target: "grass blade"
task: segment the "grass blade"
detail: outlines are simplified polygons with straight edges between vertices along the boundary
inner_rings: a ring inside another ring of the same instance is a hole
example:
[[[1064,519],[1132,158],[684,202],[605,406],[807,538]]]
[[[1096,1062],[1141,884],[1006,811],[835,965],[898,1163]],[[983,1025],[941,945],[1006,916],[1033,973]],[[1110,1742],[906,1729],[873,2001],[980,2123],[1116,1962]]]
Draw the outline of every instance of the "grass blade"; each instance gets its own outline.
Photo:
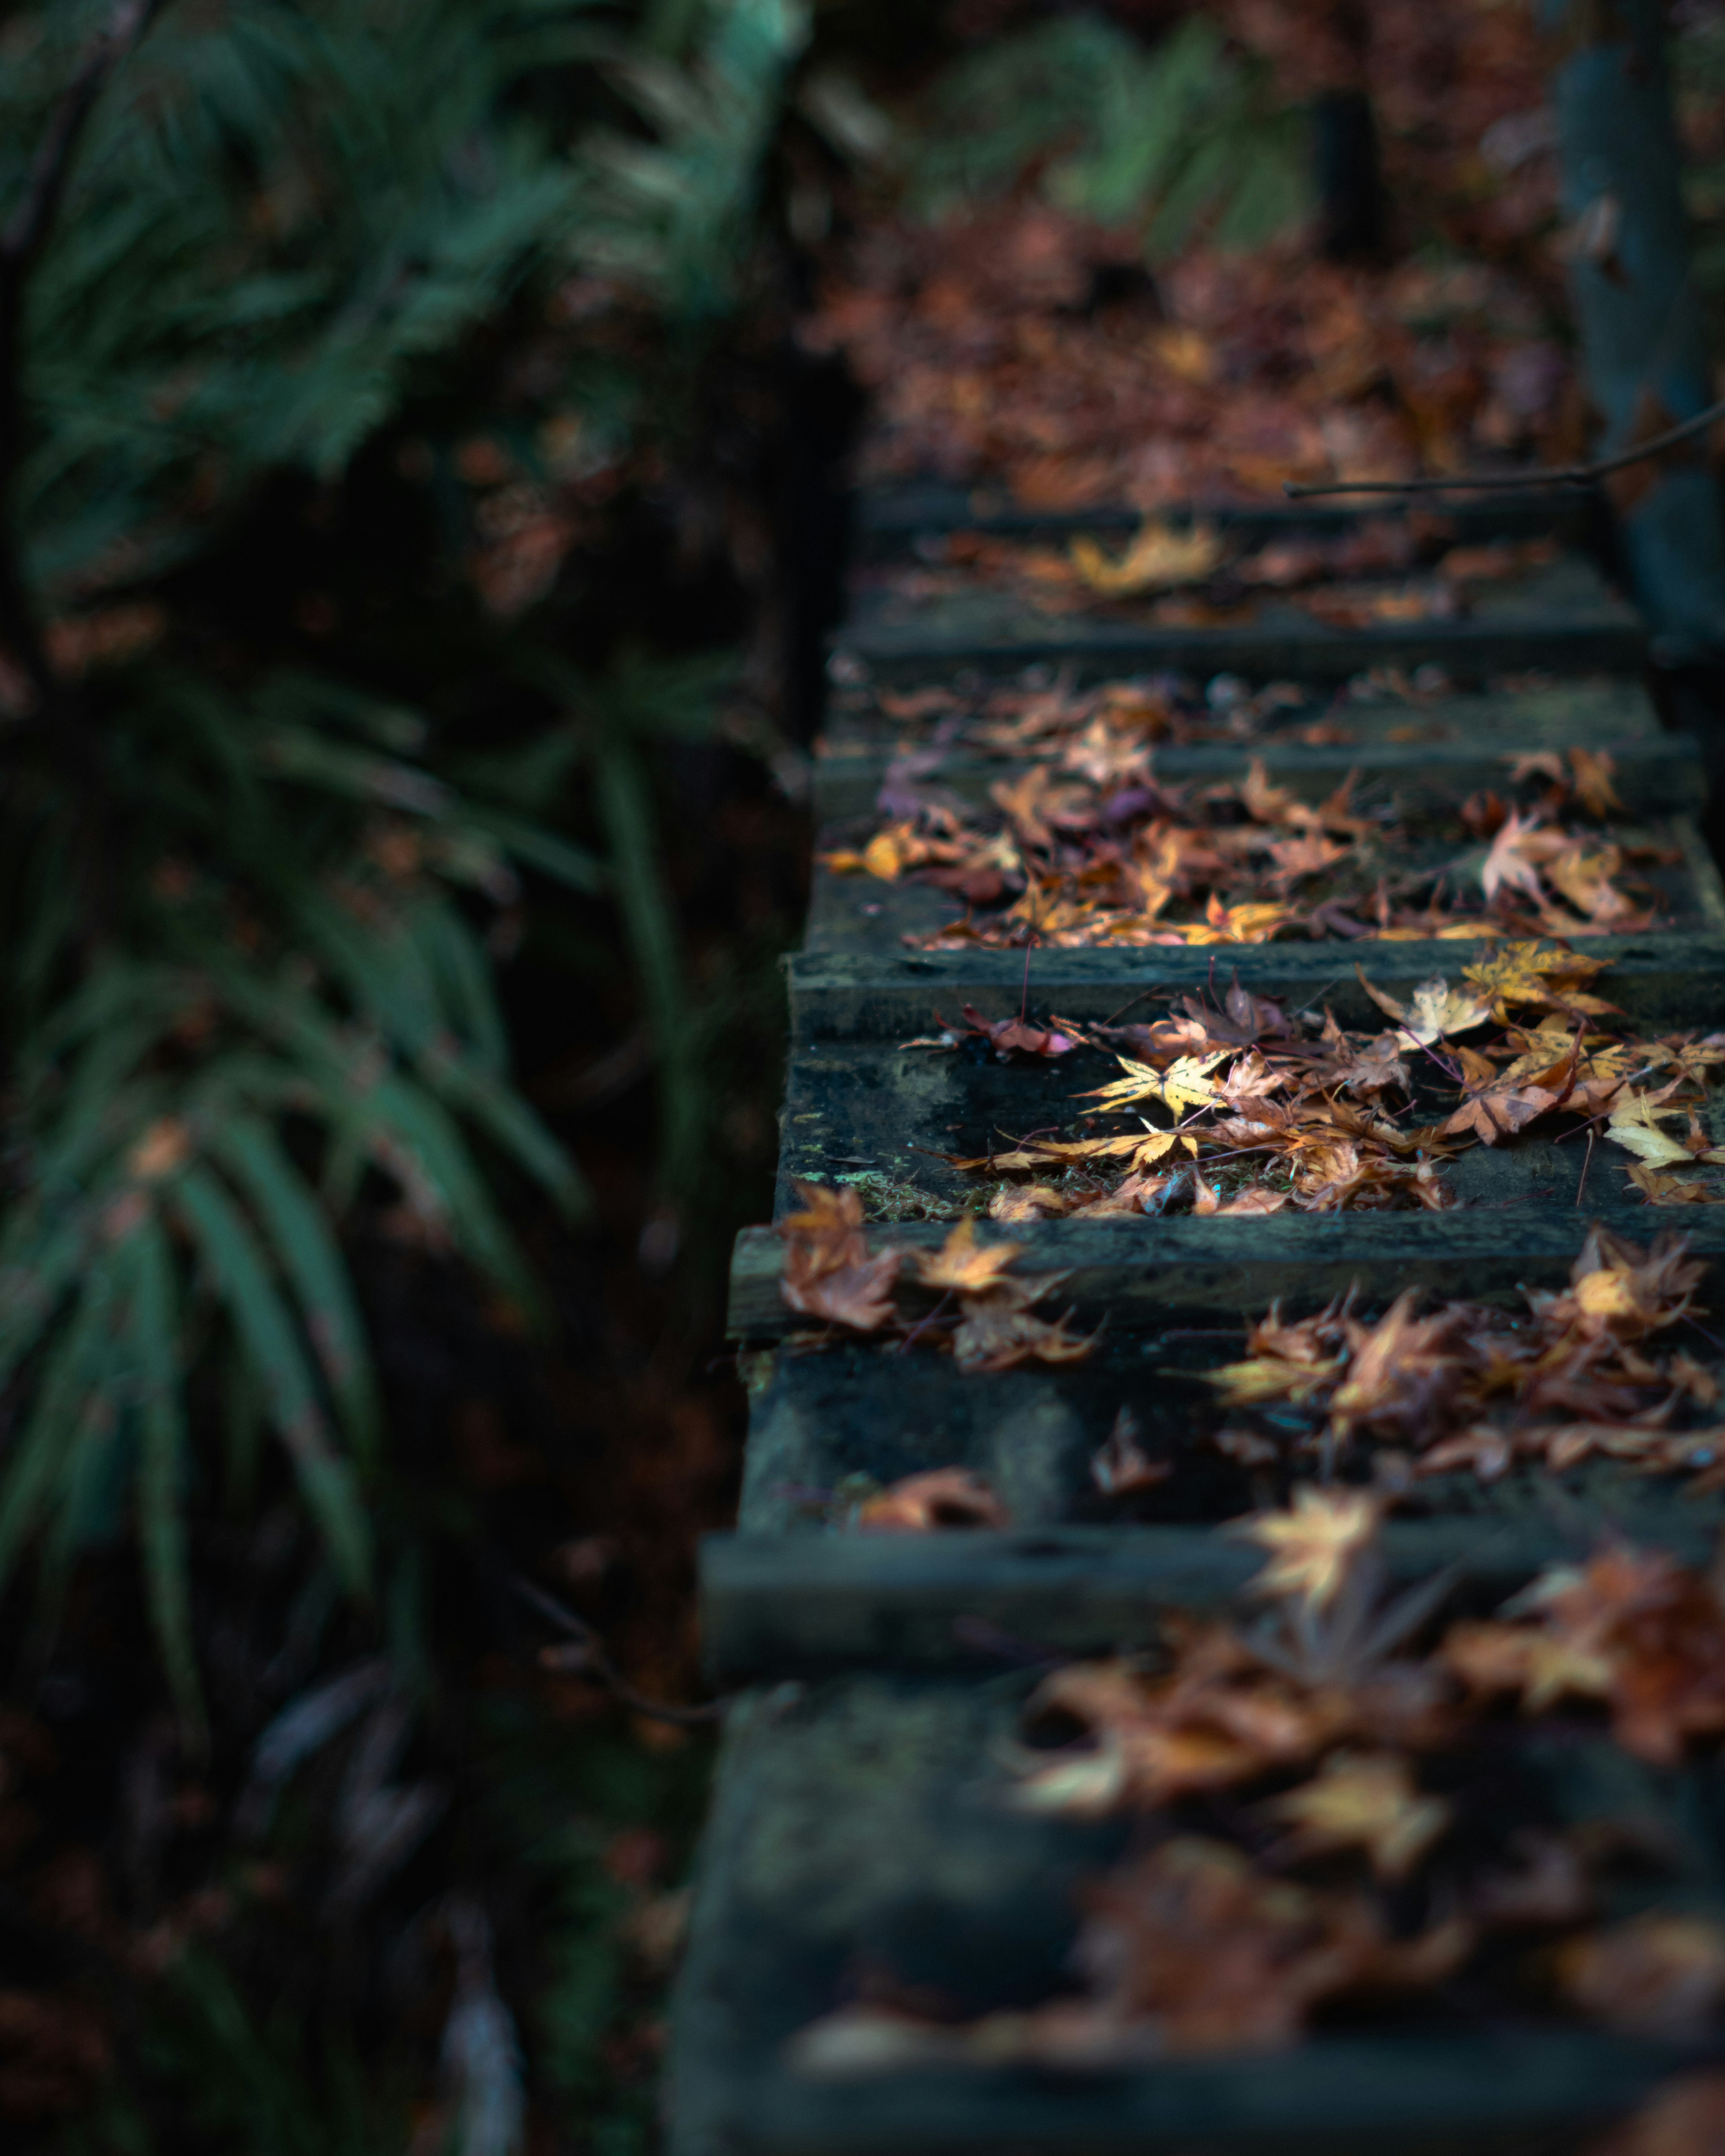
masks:
[[[321,1209],[270,1126],[257,1116],[239,1116],[225,1121],[213,1144],[216,1154],[244,1190],[271,1240],[278,1262],[292,1284],[305,1320],[306,1329],[357,1456],[367,1469],[376,1465],[380,1423],[374,1370],[346,1263]]]
[[[143,1391],[139,1508],[147,1604],[170,1684],[182,1723],[197,1744],[203,1743],[207,1726],[193,1638],[187,1544],[182,1497],[187,1442],[176,1350],[182,1334],[179,1286],[172,1248],[159,1217],[152,1209],[130,1240],[133,1273],[132,1336]]]
[[[373,1571],[370,1523],[350,1468],[334,1450],[310,1367],[290,1312],[270,1276],[262,1250],[238,1205],[209,1169],[197,1164],[183,1171],[172,1188],[177,1209],[199,1249],[239,1335],[263,1380],[270,1415],[292,1460],[303,1493],[351,1592],[369,1594]]]

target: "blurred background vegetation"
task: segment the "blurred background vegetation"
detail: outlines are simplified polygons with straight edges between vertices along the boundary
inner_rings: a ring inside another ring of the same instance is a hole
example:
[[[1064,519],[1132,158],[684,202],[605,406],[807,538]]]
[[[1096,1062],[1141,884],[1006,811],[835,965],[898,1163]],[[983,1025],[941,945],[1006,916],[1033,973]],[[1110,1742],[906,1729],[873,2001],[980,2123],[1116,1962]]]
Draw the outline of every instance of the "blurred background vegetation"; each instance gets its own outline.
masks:
[[[590,1623],[640,1694],[698,1698],[691,1552],[732,1500],[742,1409],[721,1336],[729,1237],[768,1208],[778,1073],[778,954],[795,941],[804,868],[803,772],[847,531],[844,466],[860,413],[842,365],[798,340],[825,251],[875,213],[932,219],[1019,189],[1137,237],[1153,270],[1193,238],[1256,247],[1310,213],[1302,90],[1209,11],[1147,3],[1085,13],[979,0],[939,12],[896,0],[57,0],[0,8],[0,2127],[9,2145],[75,2152],[627,2156],[652,2143],[654,2076],[711,1736],[619,1702],[583,1656]],[[1710,270],[1725,290],[1725,12],[1687,8],[1678,49]]]

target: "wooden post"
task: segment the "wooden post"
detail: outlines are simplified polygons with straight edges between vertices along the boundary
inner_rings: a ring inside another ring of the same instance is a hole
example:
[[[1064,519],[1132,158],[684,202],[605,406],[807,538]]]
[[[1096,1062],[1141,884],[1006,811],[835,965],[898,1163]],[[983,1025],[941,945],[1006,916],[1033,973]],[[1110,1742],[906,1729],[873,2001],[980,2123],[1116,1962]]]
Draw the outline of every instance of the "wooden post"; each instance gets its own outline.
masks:
[[[1701,311],[1690,273],[1690,238],[1681,195],[1680,164],[1664,52],[1661,0],[1542,0],[1541,23],[1553,41],[1553,95],[1558,125],[1570,286],[1592,398],[1605,418],[1601,452],[1624,449],[1695,413],[1712,399]],[[1681,672],[1711,671],[1725,662],[1725,517],[1703,440],[1618,475],[1608,484],[1619,518],[1627,576],[1650,625],[1655,663]]]

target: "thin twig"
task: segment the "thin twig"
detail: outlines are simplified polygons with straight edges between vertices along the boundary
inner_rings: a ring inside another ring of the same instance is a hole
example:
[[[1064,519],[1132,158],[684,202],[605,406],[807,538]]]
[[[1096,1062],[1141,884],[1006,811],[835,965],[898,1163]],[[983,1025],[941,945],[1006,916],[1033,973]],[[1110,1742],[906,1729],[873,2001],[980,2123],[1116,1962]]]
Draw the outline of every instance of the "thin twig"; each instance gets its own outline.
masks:
[[[621,1674],[598,1635],[591,1626],[535,1584],[517,1574],[511,1577],[516,1591],[552,1624],[568,1635],[579,1650],[578,1671],[593,1678],[629,1710],[648,1718],[682,1727],[711,1723],[723,1717],[733,1701],[727,1696],[699,1705],[680,1706],[653,1699],[636,1690]]]
[[[1347,493],[1396,495],[1452,490],[1502,491],[1590,486],[1610,474],[1656,456],[1667,449],[1702,433],[1725,414],[1725,399],[1718,400],[1692,417],[1632,449],[1586,464],[1505,475],[1479,474],[1419,478],[1402,481],[1368,480],[1310,483],[1284,482],[1285,497],[1300,499]]]
[[[1582,1173],[1578,1185],[1578,1191],[1575,1206],[1578,1210],[1581,1207],[1588,1176],[1593,1156],[1595,1141],[1594,1131],[1590,1126],[1587,1129],[1588,1147]]]

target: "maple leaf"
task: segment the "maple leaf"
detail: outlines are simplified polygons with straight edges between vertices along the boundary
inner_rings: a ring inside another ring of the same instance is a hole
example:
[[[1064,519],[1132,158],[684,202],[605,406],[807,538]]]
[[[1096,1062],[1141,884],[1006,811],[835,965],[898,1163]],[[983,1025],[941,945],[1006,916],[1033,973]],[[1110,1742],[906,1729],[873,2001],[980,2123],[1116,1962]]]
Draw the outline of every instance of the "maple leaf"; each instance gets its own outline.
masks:
[[[1449,1825],[1452,1808],[1441,1799],[1420,1794],[1406,1760],[1396,1754],[1340,1755],[1327,1760],[1318,1777],[1272,1801],[1266,1809],[1296,1828],[1293,1854],[1303,1856],[1353,1847],[1363,1848],[1379,1877],[1396,1880],[1407,1873]]]
[[[950,1467],[919,1473],[894,1482],[865,1501],[852,1513],[850,1524],[860,1531],[924,1532],[951,1529],[1009,1529],[1013,1523],[1008,1509],[987,1479],[964,1468]]]
[[[988,1211],[990,1219],[1004,1224],[1027,1224],[1044,1219],[1060,1217],[1071,1209],[1071,1200],[1065,1194],[1046,1183],[1003,1188],[990,1200]]]
[[[962,1008],[971,1033],[986,1038],[1003,1060],[1013,1051],[1052,1058],[1067,1055],[1082,1044],[1075,1033],[1052,1028],[1037,1027],[1018,1016],[990,1022],[968,1002]]]
[[[1638,1093],[1626,1087],[1619,1093],[1610,1109],[1605,1134],[1612,1142],[1630,1152],[1650,1168],[1692,1164],[1697,1157],[1685,1144],[1659,1128],[1659,1118],[1681,1112],[1679,1108],[1661,1106],[1671,1088],[1656,1094]],[[1703,1160],[1725,1159],[1725,1152],[1705,1152],[1697,1158]]]
[[[1706,2032],[1725,1994],[1725,1927],[1698,1917],[1651,1911],[1612,1928],[1566,1941],[1554,1953],[1554,1969],[1560,1990],[1585,2014],[1625,2034],[1673,2041],[1698,2038]]]
[[[1399,1296],[1375,1326],[1348,1325],[1350,1358],[1347,1374],[1329,1402],[1332,1425],[1338,1435],[1346,1436],[1355,1424],[1370,1423],[1393,1409],[1406,1421],[1415,1401],[1428,1397],[1449,1366],[1448,1343],[1455,1327],[1453,1314],[1443,1311],[1421,1320],[1412,1314],[1420,1297],[1418,1290],[1408,1290]]]
[[[1626,1170],[1628,1182],[1640,1191],[1649,1203],[1656,1204],[1710,1204],[1725,1202],[1725,1192],[1716,1184],[1681,1180],[1672,1175],[1662,1174],[1644,1163],[1637,1162]]]
[[[1101,1333],[1077,1337],[1066,1330],[1069,1315],[1051,1324],[1029,1313],[1019,1297],[998,1291],[990,1296],[967,1296],[963,1300],[963,1317],[953,1337],[952,1349],[957,1365],[968,1373],[980,1374],[1007,1369],[1031,1360],[1059,1364],[1083,1359],[1094,1351]]]
[[[1253,1185],[1218,1207],[1218,1217],[1265,1216],[1284,1210],[1292,1201],[1288,1192]]]
[[[1295,1490],[1291,1511],[1255,1517],[1235,1525],[1233,1532],[1271,1552],[1271,1561],[1253,1581],[1253,1592],[1276,1599],[1297,1599],[1306,1610],[1320,1611],[1334,1601],[1359,1558],[1373,1547],[1382,1517],[1382,1502],[1373,1492],[1348,1490],[1325,1490],[1302,1484]]]
[[[1090,588],[1107,598],[1132,596],[1205,581],[1221,563],[1226,548],[1224,538],[1216,526],[1201,521],[1184,531],[1168,523],[1146,519],[1122,557],[1111,559],[1093,540],[1082,535],[1073,539],[1068,552],[1072,566]]]
[[[1568,1694],[1603,1698],[1609,1696],[1615,1671],[1611,1661],[1592,1645],[1521,1626],[1486,1620],[1467,1620],[1451,1625],[1440,1648],[1442,1661],[1472,1689],[1481,1693],[1518,1691],[1527,1711],[1538,1713]]]
[[[1107,1439],[1090,1459],[1091,1478],[1103,1495],[1117,1497],[1158,1486],[1174,1472],[1171,1460],[1152,1460],[1140,1446],[1138,1424],[1128,1408],[1120,1408]]]
[[[1006,1240],[983,1246],[977,1242],[975,1217],[967,1214],[952,1228],[939,1251],[919,1253],[915,1260],[916,1277],[930,1288],[968,1293],[982,1292],[993,1286],[1021,1254],[1024,1245]]]
[[[1085,1891],[1087,1917],[1073,1958],[1101,1989],[1099,2004],[1114,2020],[1146,2020],[1154,2030],[1158,2051],[1174,2056],[1272,2050],[1294,2042],[1313,2005],[1333,1993],[1366,1984],[1430,1984],[1451,1972],[1472,1948],[1473,1928],[1458,1920],[1392,1946],[1374,1912],[1358,1895],[1323,1893],[1258,1875],[1245,1856],[1224,1843],[1180,1835]]]
[[[1645,1252],[1597,1225],[1591,1229],[1572,1270],[1569,1291],[1558,1296],[1537,1292],[1529,1297],[1537,1316],[1555,1327],[1570,1324],[1584,1335],[1609,1332],[1620,1340],[1633,1340],[1679,1322],[1692,1306],[1692,1292],[1706,1271],[1702,1264],[1686,1260],[1686,1238],[1662,1234]]]
[[[1525,821],[1518,810],[1513,810],[1497,832],[1479,874],[1487,901],[1494,899],[1502,889],[1518,890],[1539,905],[1545,896],[1536,863],[1544,850],[1538,842],[1545,834],[1539,832],[1537,818]]]
[[[1385,1014],[1398,1022],[1398,1043],[1410,1046],[1428,1047],[1445,1036],[1471,1031],[1486,1022],[1491,1014],[1489,1003],[1462,990],[1453,989],[1440,977],[1417,985],[1406,1007],[1376,988],[1357,963],[1355,971],[1368,995]]]
[[[1153,1100],[1163,1103],[1178,1118],[1191,1110],[1218,1104],[1224,1096],[1206,1075],[1230,1056],[1230,1051],[1225,1049],[1201,1057],[1179,1056],[1164,1073],[1123,1056],[1116,1059],[1127,1076],[1076,1097],[1099,1100],[1104,1105],[1086,1113],[1096,1114],[1117,1112]]]
[[[1510,1011],[1517,1007],[1587,1015],[1615,1014],[1616,1007],[1585,992],[1589,984],[1604,968],[1605,962],[1535,942],[1509,942],[1487,959],[1464,968],[1464,977],[1490,1003],[1493,1016],[1504,1024],[1510,1022]]]
[[[1573,745],[1568,752],[1574,775],[1574,793],[1585,814],[1600,820],[1613,812],[1622,813],[1625,806],[1611,783],[1617,766],[1609,752],[1596,752]]]
[[[1579,1045],[1572,1052],[1557,1084],[1544,1086],[1507,1075],[1465,1095],[1462,1105],[1437,1127],[1440,1135],[1471,1133],[1482,1142],[1493,1146],[1502,1137],[1513,1135],[1540,1116],[1565,1104],[1579,1058]]]
[[[875,1331],[896,1317],[890,1298],[901,1262],[901,1253],[891,1250],[870,1257],[862,1230],[862,1202],[854,1189],[800,1183],[796,1186],[805,1209],[783,1219],[777,1230],[787,1243],[780,1288],[783,1299],[793,1311],[862,1331]]]

